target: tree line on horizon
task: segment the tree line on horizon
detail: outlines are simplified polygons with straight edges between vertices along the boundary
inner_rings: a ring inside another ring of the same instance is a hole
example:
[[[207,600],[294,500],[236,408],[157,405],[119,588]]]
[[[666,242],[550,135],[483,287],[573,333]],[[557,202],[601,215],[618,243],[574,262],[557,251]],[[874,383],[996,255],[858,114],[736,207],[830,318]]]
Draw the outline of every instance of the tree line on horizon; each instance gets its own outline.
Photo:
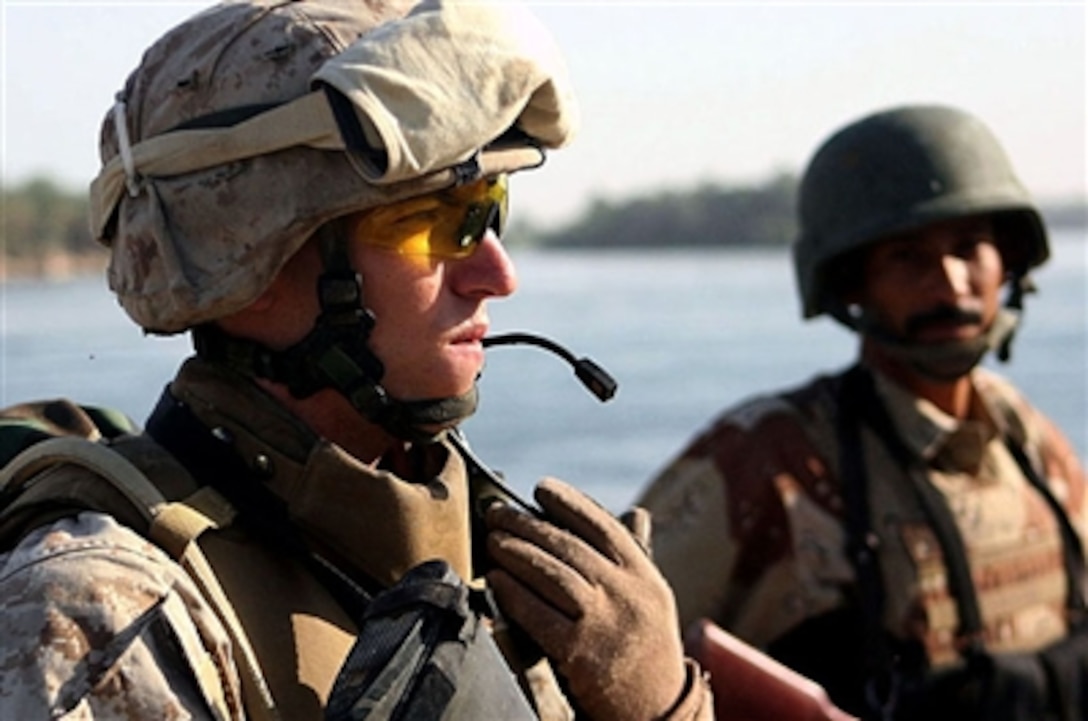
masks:
[[[645,196],[610,202],[596,200],[573,221],[557,229],[539,230],[524,222],[516,223],[510,235],[520,246],[572,249],[626,249],[673,248],[785,246],[796,233],[794,206],[798,180],[793,174],[780,174],[763,183],[741,186],[704,184],[688,190],[666,190]],[[0,256],[7,259],[34,259],[56,254],[79,256],[103,255],[105,250],[92,240],[87,226],[88,202],[84,194],[66,190],[48,178],[36,178],[10,188],[5,187],[0,205]],[[1088,228],[1088,202],[1082,201],[1044,204],[1042,212],[1050,228]]]
[[[0,228],[2,232],[2,254],[5,259],[24,260],[59,254],[80,256],[104,253],[104,249],[92,241],[88,227],[88,199],[84,194],[66,190],[52,180],[45,178],[35,178],[10,188],[5,186],[0,207]]]
[[[571,223],[553,230],[539,231],[529,226],[527,244],[543,248],[646,249],[666,247],[687,248],[778,246],[787,244],[795,235],[794,201],[798,181],[792,174],[780,174],[763,183],[743,186],[728,186],[706,183],[689,190],[664,190],[650,195],[608,202],[597,199]]]

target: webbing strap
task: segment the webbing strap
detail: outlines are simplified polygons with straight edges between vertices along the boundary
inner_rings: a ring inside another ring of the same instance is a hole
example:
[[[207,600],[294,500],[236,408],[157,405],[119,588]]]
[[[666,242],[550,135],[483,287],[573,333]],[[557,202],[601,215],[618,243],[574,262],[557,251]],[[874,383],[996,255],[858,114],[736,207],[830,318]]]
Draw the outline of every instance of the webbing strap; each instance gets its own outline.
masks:
[[[175,558],[197,585],[204,598],[208,600],[230,637],[240,675],[247,716],[257,721],[277,721],[279,715],[256,656],[242,625],[215,574],[196,540],[204,531],[230,526],[237,514],[229,502],[213,488],[204,485],[183,501],[165,504],[154,519],[148,533],[149,538]]]
[[[12,493],[25,485],[29,485],[37,474],[49,467],[64,464],[70,464],[85,468],[109,482],[150,525],[156,515],[167,502],[159,491],[140,470],[120,454],[100,444],[81,437],[64,436],[43,440],[31,446],[19,454],[0,470],[0,493]]]
[[[236,511],[225,498],[211,487],[203,486],[183,501],[165,504],[154,517],[148,532],[149,538],[175,558],[181,558],[189,544],[195,541],[205,530],[224,528],[232,523],[236,515]]]
[[[847,538],[846,551],[857,575],[859,597],[857,601],[862,612],[864,627],[863,649],[868,676],[865,689],[865,701],[878,718],[885,721],[892,718],[898,702],[900,669],[885,636],[883,614],[886,599],[879,553],[879,540],[872,530],[870,520],[868,482],[861,433],[862,404],[868,400],[862,387],[865,383],[864,370],[856,364],[844,376],[838,392],[838,416],[836,428],[839,454],[839,472],[845,506],[844,524]]]
[[[225,690],[219,676],[218,668],[195,634],[176,632],[174,637],[190,668],[216,720],[228,721],[231,717],[230,707]],[[174,629],[183,629],[192,624],[187,610],[178,593],[169,593],[161,603],[161,612],[167,618]]]
[[[231,640],[236,662],[242,683],[242,691],[245,702],[246,717],[258,721],[279,721],[280,715],[256,656],[243,627],[207,559],[197,543],[189,543],[178,559],[180,564],[195,582],[222,622]]]
[[[1084,592],[1084,583],[1086,575],[1085,551],[1079,535],[1073,526],[1068,514],[1045,480],[1028,458],[1024,448],[1010,437],[1006,436],[1006,446],[1032,485],[1040,494],[1048,505],[1058,522],[1063,544],[1063,562],[1067,577],[1067,603],[1070,624],[1079,627],[1085,623],[1088,604]]]
[[[156,516],[149,530],[149,537],[175,558],[197,585],[204,598],[208,600],[230,637],[238,670],[240,675],[247,717],[259,721],[278,721],[280,717],[274,700],[249,639],[216,575],[196,540],[204,531],[229,526],[237,515],[236,509],[217,491],[210,486],[203,486],[183,501],[166,504]]]
[[[318,90],[232,126],[224,128],[203,128],[175,131],[143,140],[130,147],[132,172],[147,176],[179,175],[302,145],[327,150],[345,150],[344,145],[324,91]],[[105,165],[91,184],[91,222],[95,237],[103,237],[103,231],[125,190],[127,177],[124,158],[119,155]]]

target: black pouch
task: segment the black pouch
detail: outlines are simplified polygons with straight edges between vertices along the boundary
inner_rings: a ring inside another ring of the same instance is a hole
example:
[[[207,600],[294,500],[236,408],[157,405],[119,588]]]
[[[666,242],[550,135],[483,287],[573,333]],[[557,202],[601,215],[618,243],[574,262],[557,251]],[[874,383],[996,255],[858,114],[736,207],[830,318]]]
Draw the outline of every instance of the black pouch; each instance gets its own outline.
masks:
[[[1088,632],[1080,630],[1035,653],[989,653],[981,650],[969,652],[964,664],[953,669],[929,674],[924,682],[903,697],[897,719],[924,721],[1088,721]]]
[[[325,713],[326,721],[442,721],[486,719],[528,721],[537,719],[485,624],[489,599],[481,592],[470,589],[446,563],[432,560],[412,569],[398,583],[373,598],[362,617],[358,637],[335,682]]]
[[[1081,625],[1075,632],[1039,652],[1038,659],[1046,675],[1052,703],[1056,708],[1056,717],[1062,721],[1088,721],[1088,626]]]
[[[936,679],[948,683],[947,690],[953,692],[948,707],[960,709],[959,718],[992,721],[1058,721],[1047,712],[1047,678],[1036,654],[992,654],[980,652],[969,655],[966,668],[950,678]],[[935,700],[945,696],[938,687],[933,691]]]

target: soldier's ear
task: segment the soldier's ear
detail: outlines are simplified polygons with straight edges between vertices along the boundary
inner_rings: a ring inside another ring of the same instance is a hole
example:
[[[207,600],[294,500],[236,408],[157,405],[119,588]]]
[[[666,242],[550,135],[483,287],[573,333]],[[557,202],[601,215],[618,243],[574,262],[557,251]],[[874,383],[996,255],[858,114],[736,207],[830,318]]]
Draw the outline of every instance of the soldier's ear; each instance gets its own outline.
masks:
[[[281,294],[275,282],[270,286],[245,309],[258,313],[266,312],[275,305]]]
[[[217,320],[219,326],[228,334],[257,341],[272,348],[284,348],[302,339],[311,330],[320,311],[317,289],[317,284],[322,268],[320,254],[315,244],[308,242],[287,260],[264,290],[245,307]]]
[[[302,245],[298,251],[285,262],[268,286],[246,309],[259,313],[267,312],[271,310],[286,313],[293,316],[311,308],[316,315],[318,309],[317,290],[318,279],[322,271],[322,262],[318,243],[313,238]]]

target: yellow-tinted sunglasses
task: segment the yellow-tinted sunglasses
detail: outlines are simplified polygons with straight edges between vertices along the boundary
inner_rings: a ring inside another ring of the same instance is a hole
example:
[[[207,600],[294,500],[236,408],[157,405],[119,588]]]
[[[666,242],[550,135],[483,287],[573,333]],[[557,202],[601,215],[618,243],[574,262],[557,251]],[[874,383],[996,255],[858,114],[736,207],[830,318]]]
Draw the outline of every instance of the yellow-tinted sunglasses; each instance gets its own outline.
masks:
[[[501,236],[505,223],[508,207],[508,178],[505,174],[482,180],[467,185],[375,208],[359,215],[352,229],[352,237],[359,242],[395,251],[399,254],[447,259],[466,258],[474,253],[489,227]]]

